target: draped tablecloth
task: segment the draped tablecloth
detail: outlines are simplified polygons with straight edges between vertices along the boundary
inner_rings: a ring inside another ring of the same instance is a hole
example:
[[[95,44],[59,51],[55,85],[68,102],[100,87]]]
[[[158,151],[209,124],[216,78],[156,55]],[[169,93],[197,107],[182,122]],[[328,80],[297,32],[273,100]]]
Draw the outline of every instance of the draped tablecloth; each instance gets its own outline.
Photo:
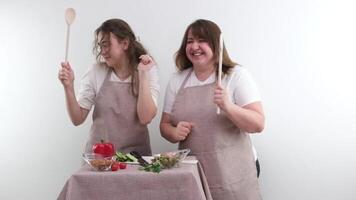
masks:
[[[87,165],[85,165],[68,179],[58,197],[58,200],[212,200],[211,196],[204,173],[199,164],[189,163],[181,163],[179,167],[163,170],[159,173],[147,172],[139,170],[140,165],[127,165],[126,169],[115,171],[108,171],[102,172],[94,171]]]

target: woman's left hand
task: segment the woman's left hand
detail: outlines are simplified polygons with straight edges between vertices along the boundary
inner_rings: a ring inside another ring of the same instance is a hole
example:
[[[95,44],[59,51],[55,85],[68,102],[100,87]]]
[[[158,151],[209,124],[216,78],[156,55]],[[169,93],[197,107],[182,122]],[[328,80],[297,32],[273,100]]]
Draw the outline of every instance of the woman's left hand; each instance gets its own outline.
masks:
[[[142,55],[138,58],[140,59],[140,63],[138,65],[138,70],[141,71],[148,71],[156,64],[153,60],[149,55],[145,54],[146,55]]]
[[[214,91],[214,103],[221,109],[225,111],[230,104],[232,103],[229,97],[229,93],[228,90],[217,84]]]

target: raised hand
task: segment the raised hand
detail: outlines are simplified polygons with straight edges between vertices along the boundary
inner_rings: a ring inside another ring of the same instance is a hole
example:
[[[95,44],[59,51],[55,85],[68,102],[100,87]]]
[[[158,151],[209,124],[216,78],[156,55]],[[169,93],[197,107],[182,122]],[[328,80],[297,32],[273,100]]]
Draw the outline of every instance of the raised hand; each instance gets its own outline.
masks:
[[[142,55],[138,58],[140,59],[140,63],[138,65],[138,70],[141,71],[148,71],[156,64],[153,60],[149,55],[145,54],[146,55]]]
[[[221,109],[225,111],[230,104],[232,103],[229,97],[229,93],[227,89],[224,88],[218,84],[217,84],[214,91],[214,103]]]
[[[66,89],[67,88],[73,87],[74,81],[74,73],[69,63],[67,62],[62,62],[61,65],[62,68],[60,69],[58,74],[58,78]]]

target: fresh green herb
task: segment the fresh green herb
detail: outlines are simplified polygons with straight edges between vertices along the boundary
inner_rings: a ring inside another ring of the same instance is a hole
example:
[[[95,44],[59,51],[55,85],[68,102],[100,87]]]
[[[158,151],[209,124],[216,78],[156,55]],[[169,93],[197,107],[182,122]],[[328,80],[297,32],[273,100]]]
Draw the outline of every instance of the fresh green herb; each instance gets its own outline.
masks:
[[[144,170],[148,172],[150,172],[159,173],[162,169],[162,167],[160,163],[158,162],[154,162],[152,163],[140,168],[140,170]]]
[[[152,159],[152,163],[140,168],[142,170],[144,170],[150,172],[158,173],[162,170],[171,168],[177,165],[179,161],[179,157],[175,155],[161,155]]]

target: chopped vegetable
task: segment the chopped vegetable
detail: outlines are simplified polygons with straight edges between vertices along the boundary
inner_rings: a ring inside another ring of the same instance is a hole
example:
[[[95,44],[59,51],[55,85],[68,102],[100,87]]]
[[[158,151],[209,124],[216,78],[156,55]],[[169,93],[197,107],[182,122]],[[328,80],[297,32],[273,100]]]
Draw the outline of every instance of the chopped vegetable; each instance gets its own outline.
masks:
[[[128,153],[127,154],[119,151],[117,151],[115,155],[116,159],[115,157],[116,161],[123,162],[137,162],[137,159],[135,157]]]
[[[149,164],[144,167],[139,168],[142,170],[144,170],[150,172],[159,173],[162,169],[161,164],[159,162],[155,162],[150,164]]]
[[[145,166],[140,169],[143,170],[151,172],[159,173],[162,169],[166,169],[171,168],[177,165],[179,161],[179,156],[168,154],[163,154],[159,156],[152,159],[152,163]]]
[[[159,157],[155,157],[152,161],[153,162],[159,162],[161,164],[162,168],[171,168],[175,166],[176,166],[176,165],[179,161],[179,157],[178,157],[174,155],[160,155]]]

